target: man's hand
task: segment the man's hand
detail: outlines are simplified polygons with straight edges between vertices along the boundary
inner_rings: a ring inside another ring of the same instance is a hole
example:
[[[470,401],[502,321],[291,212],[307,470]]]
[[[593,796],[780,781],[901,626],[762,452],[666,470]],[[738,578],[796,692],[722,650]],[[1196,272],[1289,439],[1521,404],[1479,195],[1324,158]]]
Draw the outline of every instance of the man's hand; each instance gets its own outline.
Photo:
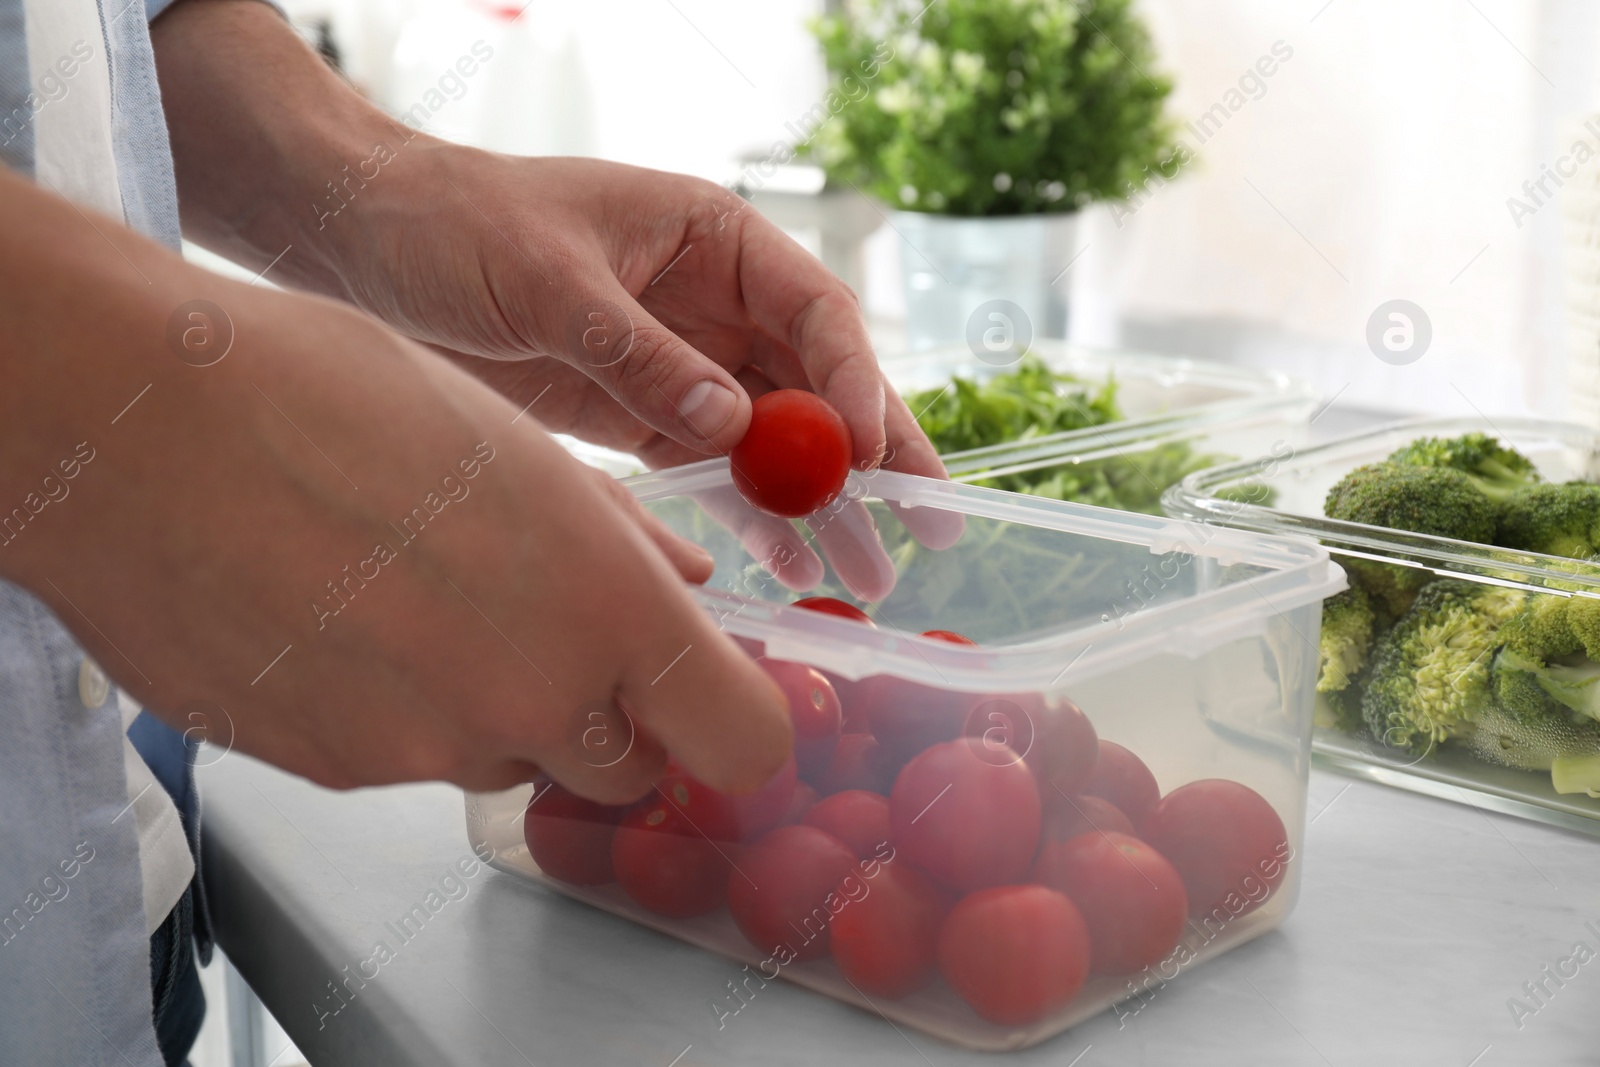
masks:
[[[441,777],[475,789],[507,788],[541,768],[580,794],[611,803],[637,798],[660,775],[669,749],[694,775],[719,788],[756,788],[786,759],[790,730],[782,693],[693,600],[684,580],[705,580],[711,561],[648,517],[629,493],[572,458],[510,403],[453,366],[340,303],[234,283],[194,267],[106,219],[96,220],[0,169],[0,427],[0,505],[11,522],[0,538],[0,574],[43,598],[113,677],[181,730],[187,704],[219,705],[233,724],[235,747],[335,787]],[[220,361],[185,359],[186,304],[214,304],[233,339]],[[619,763],[586,742],[597,709],[626,751]],[[67,492],[56,472],[64,457],[77,457]]]
[[[387,191],[373,184],[373,199],[347,255],[346,288],[356,303],[413,336],[466,357],[471,369],[538,416],[550,427],[638,455],[657,467],[728,452],[748,426],[750,399],[777,388],[814,389],[842,412],[851,430],[858,470],[884,463],[917,473],[942,476],[942,466],[900,398],[884,384],[854,295],[816,260],[736,195],[706,181],[594,160],[512,158],[429,141]],[[420,202],[430,204],[428,226],[409,225]]]
[[[268,8],[246,0],[188,0],[158,20],[152,33],[172,132],[186,233],[249,266],[274,265],[272,277],[350,300],[400,331],[451,353],[550,428],[638,454],[655,467],[727,452],[747,427],[751,397],[774,388],[813,388],[840,410],[853,434],[856,465],[943,476],[936,453],[878,370],[855,296],[817,261],[737,196],[708,182],[593,160],[511,158],[445,144],[379,114],[325,68]]]

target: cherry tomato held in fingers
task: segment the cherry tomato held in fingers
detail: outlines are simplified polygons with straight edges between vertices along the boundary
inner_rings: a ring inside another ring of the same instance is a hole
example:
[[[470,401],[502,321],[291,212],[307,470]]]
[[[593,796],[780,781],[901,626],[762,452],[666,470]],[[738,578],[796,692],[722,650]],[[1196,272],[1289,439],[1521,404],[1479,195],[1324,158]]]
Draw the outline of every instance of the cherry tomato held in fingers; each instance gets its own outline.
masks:
[[[624,809],[595,803],[574,794],[554,782],[540,781],[523,819],[524,837],[533,860],[546,875],[574,885],[600,885],[614,881],[611,853],[613,836]]]
[[[906,862],[889,861],[869,880],[847,877],[835,891],[852,902],[841,909],[832,926],[831,947],[834,960],[841,973],[866,995],[900,998],[926,985],[934,973],[940,927],[949,904],[947,897],[925,874]]]
[[[1037,847],[1041,822],[1040,800],[1032,774],[1014,754],[1002,752],[1002,758],[992,762],[963,739],[935,745],[911,760],[900,772],[890,797],[891,841],[900,857],[918,866],[947,886],[964,891],[1013,882],[1027,873]]]
[[[1064,841],[1084,833],[1118,833],[1137,837],[1133,824],[1124,813],[1103,798],[1085,795],[1055,797],[1059,803],[1045,803],[1041,836],[1043,841]]]
[[[1089,934],[1078,908],[1063,894],[1038,884],[995,887],[970,894],[957,904],[942,925],[937,951],[940,968],[947,982],[981,1017],[1002,1025],[1019,1026],[1038,1021],[1068,1003],[1082,987],[1088,972]]]
[[[628,896],[647,910],[671,918],[686,918],[716,910],[725,901],[730,864],[725,851],[733,846],[703,837],[679,808],[660,796],[629,811],[618,827],[612,843],[612,860],[617,882]]]
[[[753,793],[731,796],[730,803],[734,811],[739,841],[752,841],[781,823],[791,804],[797,785],[797,773],[795,761],[792,757],[767,784]]]
[[[1102,740],[1098,743],[1098,755],[1092,775],[1081,792],[1108,800],[1119,809],[1138,827],[1160,800],[1160,789],[1153,775],[1140,758],[1121,745]]]
[[[829,403],[812,392],[783,388],[754,399],[747,433],[729,453],[733,481],[747,502],[766,513],[789,518],[807,517],[831,502],[841,492],[849,472],[852,449],[851,435],[842,417]]]
[[[1066,894],[1077,906],[1088,929],[1091,944],[1090,970],[1104,974],[1132,973],[1163,960],[1178,943],[1187,922],[1187,901],[1181,876],[1163,856],[1145,842],[1123,834],[1091,832],[1063,841],[1045,843],[1033,873],[1033,880]]]
[[[814,826],[780,826],[744,852],[728,879],[728,905],[734,921],[750,943],[764,953],[780,954],[785,946],[796,960],[818,959],[828,954],[833,919],[849,904],[848,898],[834,892],[856,867],[857,857],[845,843]]]
[[[757,662],[777,682],[787,701],[795,737],[795,758],[807,771],[825,766],[841,733],[842,715],[840,701],[831,683],[817,670],[805,664],[763,657]]]
[[[1190,783],[1168,793],[1145,820],[1143,837],[1169,859],[1182,877],[1187,890],[1191,915],[1198,918],[1224,912],[1218,918],[1224,921],[1255,909],[1281,883],[1292,855],[1284,825],[1272,806],[1253,789],[1231,780],[1209,779]]]
[[[862,622],[869,626],[876,628],[871,618],[861,609],[837,598],[822,596],[812,596],[796,600],[792,606]]]
[[[1040,712],[1034,745],[1025,757],[1039,780],[1041,795],[1047,809],[1066,796],[1080,792],[1089,783],[1098,758],[1099,744],[1094,727],[1086,715],[1071,701],[1064,700],[1054,706],[1046,707]]]
[[[853,789],[834,794],[818,802],[805,816],[804,823],[823,830],[844,841],[861,858],[873,855],[890,835],[889,799],[875,792]]]

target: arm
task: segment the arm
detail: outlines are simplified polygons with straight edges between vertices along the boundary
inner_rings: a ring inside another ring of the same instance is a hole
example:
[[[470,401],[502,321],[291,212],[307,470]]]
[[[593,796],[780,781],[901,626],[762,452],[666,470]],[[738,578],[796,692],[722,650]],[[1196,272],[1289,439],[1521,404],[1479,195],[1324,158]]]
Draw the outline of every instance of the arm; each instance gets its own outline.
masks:
[[[650,522],[627,494],[580,465],[504,400],[439,358],[337,302],[239,284],[196,268],[106,218],[94,217],[0,169],[0,576],[41,597],[116,680],[181,728],[186,702],[221,705],[234,725],[236,746],[329,786],[440,777],[480,790],[526,781],[535,766],[591,798],[622,802],[646,791],[672,751],[695,775],[724,788],[757,787],[784,761],[789,728],[782,695],[691,600],[682,579],[705,579],[710,561]],[[626,759],[604,770],[587,763],[569,728],[595,700],[625,703],[642,732]],[[211,327],[233,337],[225,357],[203,368],[183,359],[184,304],[198,299],[222,309]]]
[[[877,368],[855,297],[812,258],[735,195],[707,182],[591,160],[510,158],[442,143],[381,115],[344,84],[267,8],[250,0],[185,0],[157,20],[153,33],[172,134],[186,229],[194,238],[259,270],[291,245],[271,276],[351,301],[413,337],[450,352],[521,407],[549,388],[536,413],[547,425],[632,451],[658,466],[727,451],[744,434],[751,395],[782,387],[813,388],[840,409],[853,433],[857,463],[941,476],[939,459]],[[330,180],[341,185],[353,173],[347,207],[325,218]],[[489,360],[523,359],[509,368]]]

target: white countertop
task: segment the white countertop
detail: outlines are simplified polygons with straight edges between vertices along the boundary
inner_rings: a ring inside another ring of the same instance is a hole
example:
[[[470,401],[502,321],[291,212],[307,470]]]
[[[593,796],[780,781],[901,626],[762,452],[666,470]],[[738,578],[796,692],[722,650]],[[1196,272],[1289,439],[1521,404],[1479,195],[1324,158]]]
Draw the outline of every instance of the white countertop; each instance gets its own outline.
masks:
[[[470,857],[460,792],[436,784],[334,794],[233,752],[200,773],[206,805],[204,859],[221,946],[313,1064],[449,1067],[492,1064],[776,1067],[803,1064],[937,1067],[998,1059],[954,1047],[786,983],[773,983],[720,1029],[713,1009],[738,965],[482,866],[403,944],[388,927],[435,889],[456,861]],[[1313,770],[1300,901],[1284,926],[1168,983],[1134,1015],[1108,1012],[1034,1049],[1004,1056],[1016,1064],[1087,1067],[1106,1064],[1439,1065],[1443,1067],[1600,1064],[1600,839]],[[396,951],[343,1007],[329,990],[382,939]],[[1597,955],[1582,965],[1569,959],[1580,941]],[[1542,980],[1549,992],[1536,1001],[1523,987]],[[1519,997],[1530,1010],[1514,1019],[1510,999]],[[1570,978],[1550,979],[1564,958]]]

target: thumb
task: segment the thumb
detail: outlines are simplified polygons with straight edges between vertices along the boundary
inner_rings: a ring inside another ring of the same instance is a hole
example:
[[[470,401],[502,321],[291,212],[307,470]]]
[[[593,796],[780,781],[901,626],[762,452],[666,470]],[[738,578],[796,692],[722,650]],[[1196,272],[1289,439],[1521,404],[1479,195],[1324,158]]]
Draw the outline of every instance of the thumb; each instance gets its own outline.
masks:
[[[677,336],[637,303],[614,279],[607,279],[584,292],[570,311],[562,357],[603,387],[610,395],[652,429],[701,454],[726,454],[743,436],[750,420],[751,400],[729,372]]]

